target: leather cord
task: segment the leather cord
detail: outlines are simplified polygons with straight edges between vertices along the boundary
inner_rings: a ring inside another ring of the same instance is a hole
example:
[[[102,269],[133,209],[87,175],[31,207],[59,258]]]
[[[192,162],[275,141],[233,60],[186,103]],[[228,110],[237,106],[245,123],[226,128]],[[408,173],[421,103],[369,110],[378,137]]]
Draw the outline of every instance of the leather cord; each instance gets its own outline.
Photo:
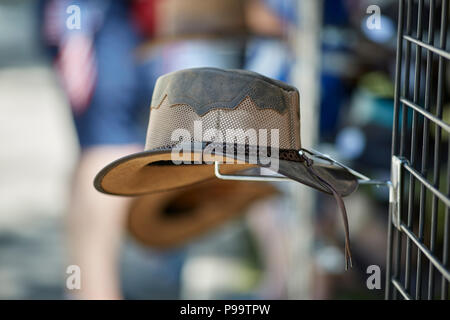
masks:
[[[320,184],[324,187],[328,189],[333,195],[340,209],[342,216],[344,224],[345,234],[345,270],[347,270],[353,266],[352,261],[352,257],[350,245],[349,227],[348,220],[347,212],[345,206],[345,204],[342,198],[333,186],[324,179],[320,175],[314,168],[313,166],[314,161],[306,156],[307,155],[302,154],[301,156],[303,159],[309,172],[315,177],[316,177]]]

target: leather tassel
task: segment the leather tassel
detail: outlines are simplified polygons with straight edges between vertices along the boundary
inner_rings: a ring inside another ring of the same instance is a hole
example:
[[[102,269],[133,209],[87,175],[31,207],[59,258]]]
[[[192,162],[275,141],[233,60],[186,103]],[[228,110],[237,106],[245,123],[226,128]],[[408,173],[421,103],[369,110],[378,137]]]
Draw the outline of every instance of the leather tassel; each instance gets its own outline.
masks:
[[[335,188],[324,179],[320,175],[313,167],[313,160],[309,158],[303,154],[302,157],[306,164],[308,171],[315,177],[316,177],[320,184],[329,190],[333,195],[341,211],[342,217],[344,223],[345,235],[345,270],[347,271],[349,267],[351,268],[353,267],[351,250],[350,243],[349,228],[347,212],[345,206],[345,204],[342,198],[338,193]]]

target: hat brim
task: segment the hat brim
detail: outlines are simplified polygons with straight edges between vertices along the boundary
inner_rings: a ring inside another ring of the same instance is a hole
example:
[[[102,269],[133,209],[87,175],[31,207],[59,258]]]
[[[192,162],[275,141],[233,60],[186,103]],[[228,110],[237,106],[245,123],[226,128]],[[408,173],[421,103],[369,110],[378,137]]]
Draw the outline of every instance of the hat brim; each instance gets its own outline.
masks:
[[[216,179],[213,164],[185,164],[175,165],[172,161],[172,148],[166,149],[150,150],[130,155],[117,160],[108,165],[99,172],[95,178],[94,183],[95,188],[101,192],[112,195],[135,196],[173,190],[211,179]],[[318,174],[336,189],[339,194],[344,197],[349,195],[357,189],[358,182],[355,176],[340,166],[330,163],[313,162],[312,166]],[[317,177],[312,174],[304,162],[299,162],[279,159],[279,166],[278,173],[308,186],[329,194],[329,189],[320,182]],[[259,165],[244,163],[247,159],[234,155],[220,154],[216,153],[214,157],[221,156],[224,161],[220,169],[222,174],[235,174],[239,172],[256,166],[267,167],[267,165]],[[201,150],[183,154],[184,158],[193,161],[203,154]],[[239,159],[240,163],[229,164],[228,160],[235,161]],[[203,160],[213,162],[214,158]]]
[[[253,182],[212,180],[186,188],[139,197],[131,205],[128,217],[128,231],[140,244],[157,249],[168,249],[180,246],[202,235],[228,221],[242,215],[249,206],[258,200],[265,199],[278,193],[277,189],[270,184]]]

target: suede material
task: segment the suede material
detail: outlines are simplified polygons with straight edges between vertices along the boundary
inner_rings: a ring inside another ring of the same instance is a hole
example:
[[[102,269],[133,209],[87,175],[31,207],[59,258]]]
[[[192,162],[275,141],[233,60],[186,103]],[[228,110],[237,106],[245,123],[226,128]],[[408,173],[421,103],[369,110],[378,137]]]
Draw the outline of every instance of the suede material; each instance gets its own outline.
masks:
[[[187,104],[191,106],[197,114],[201,116],[213,109],[233,109],[239,105],[248,95],[258,107],[264,109],[272,109],[282,113],[289,109],[290,100],[287,93],[292,92],[298,92],[297,89],[284,83],[270,79],[253,72],[240,70],[226,70],[211,68],[195,68],[175,72],[166,75],[159,78],[156,84],[153,96],[152,103],[152,108],[158,108],[166,98],[170,105]]]

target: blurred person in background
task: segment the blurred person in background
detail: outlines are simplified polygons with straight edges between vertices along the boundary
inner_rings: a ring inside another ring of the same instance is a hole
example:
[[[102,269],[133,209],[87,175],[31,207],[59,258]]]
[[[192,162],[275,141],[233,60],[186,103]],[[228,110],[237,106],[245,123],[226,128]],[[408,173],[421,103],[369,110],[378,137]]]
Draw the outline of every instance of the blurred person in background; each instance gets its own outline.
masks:
[[[100,0],[96,1],[45,1],[43,30],[47,44],[53,48],[56,69],[72,106],[74,119],[82,152],[74,177],[72,202],[68,217],[71,263],[81,266],[83,286],[75,298],[122,299],[118,274],[118,256],[123,230],[124,220],[130,200],[102,195],[96,192],[92,186],[93,177],[103,165],[120,156],[140,150],[145,139],[145,127],[154,83],[159,76],[177,70],[195,67],[246,68],[283,81],[288,81],[293,58],[288,42],[288,32],[296,23],[296,1],[246,0],[149,0],[119,1]],[[259,248],[267,251],[265,264],[269,270],[264,290],[266,296],[283,297],[285,293],[282,288],[287,276],[280,265],[284,263],[278,258],[281,242],[276,245]],[[81,16],[81,30],[69,30],[66,25],[68,15],[66,11],[71,4],[79,5]],[[252,223],[257,238],[267,238],[277,228],[273,225]],[[170,253],[163,256],[154,254],[152,258],[166,261],[164,268],[172,261],[175,278],[179,276],[180,259],[172,258]],[[174,256],[183,256],[183,252],[175,251]],[[277,213],[272,208],[272,216]],[[262,244],[268,239],[261,239]]]
[[[97,192],[92,185],[93,178],[102,166],[118,157],[141,150],[145,136],[145,126],[154,83],[160,75],[177,70],[192,67],[240,68],[242,64],[243,46],[240,35],[244,33],[243,2],[236,0],[224,0],[204,1],[200,0],[72,1],[51,0],[44,3],[43,31],[46,42],[54,52],[55,66],[73,110],[73,115],[81,148],[81,155],[73,178],[72,199],[68,217],[68,231],[70,255],[70,263],[81,267],[82,287],[73,297],[85,299],[119,299],[123,297],[119,282],[118,257],[124,226],[124,220],[130,200],[117,197],[106,196]],[[72,4],[80,7],[81,21],[80,29],[70,29],[66,23],[70,15],[68,9]],[[179,259],[173,259],[155,254],[155,258],[179,263]],[[174,267],[174,273],[179,272],[179,268]],[[162,263],[162,269],[168,267]]]

